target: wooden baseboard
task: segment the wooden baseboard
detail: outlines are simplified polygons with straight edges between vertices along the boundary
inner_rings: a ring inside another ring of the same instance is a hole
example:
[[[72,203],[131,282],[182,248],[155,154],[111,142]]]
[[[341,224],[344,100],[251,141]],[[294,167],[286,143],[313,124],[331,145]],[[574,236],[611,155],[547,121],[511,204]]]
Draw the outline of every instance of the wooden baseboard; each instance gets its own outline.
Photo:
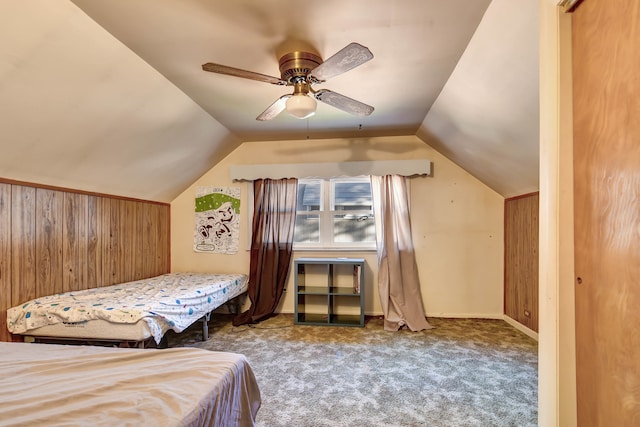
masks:
[[[512,326],[532,338],[538,341],[538,333],[532,330],[506,315],[503,315],[503,319]]]

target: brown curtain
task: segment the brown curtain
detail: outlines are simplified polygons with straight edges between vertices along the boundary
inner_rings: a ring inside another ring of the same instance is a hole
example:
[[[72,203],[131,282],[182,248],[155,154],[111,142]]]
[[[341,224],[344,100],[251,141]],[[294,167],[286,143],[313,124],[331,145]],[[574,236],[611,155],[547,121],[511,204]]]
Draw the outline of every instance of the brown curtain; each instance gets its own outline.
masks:
[[[420,284],[412,239],[405,177],[395,175],[371,176],[374,215],[376,227],[376,241],[378,257],[378,287],[384,318],[384,330],[396,331],[405,326],[414,332],[432,328],[426,318],[421,295]]]
[[[238,326],[244,324],[253,323],[271,316],[277,307],[285,287],[291,262],[297,198],[297,178],[276,180],[267,179],[254,181],[254,212],[252,228],[252,239],[250,259],[250,272],[248,294],[251,304],[249,309],[234,318],[233,325]]]

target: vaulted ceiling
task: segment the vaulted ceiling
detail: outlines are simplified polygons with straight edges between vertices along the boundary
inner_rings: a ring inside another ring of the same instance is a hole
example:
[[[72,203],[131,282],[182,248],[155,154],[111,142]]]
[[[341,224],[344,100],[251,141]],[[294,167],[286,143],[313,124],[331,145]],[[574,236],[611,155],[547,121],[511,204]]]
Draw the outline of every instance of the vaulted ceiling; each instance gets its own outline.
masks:
[[[538,189],[538,34],[537,1],[487,0],[326,0],[308,3],[289,0],[114,0],[99,2],[91,0],[0,2],[0,148],[0,177],[158,201],[170,201],[243,141],[416,135],[507,198]],[[326,59],[354,40],[370,49],[375,57],[371,61],[318,85],[376,107],[369,117],[353,116],[320,102],[315,115],[301,121],[284,113],[269,122],[255,121],[257,115],[292,88],[202,71],[201,64],[214,62],[280,78],[277,59],[291,51],[309,51]]]

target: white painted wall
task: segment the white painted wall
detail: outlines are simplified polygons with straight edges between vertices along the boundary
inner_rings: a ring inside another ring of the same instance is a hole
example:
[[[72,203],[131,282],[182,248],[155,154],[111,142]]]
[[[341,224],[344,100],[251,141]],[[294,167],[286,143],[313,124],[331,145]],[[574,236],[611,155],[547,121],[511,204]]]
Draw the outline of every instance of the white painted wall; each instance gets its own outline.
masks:
[[[433,162],[434,177],[415,177],[410,182],[413,236],[425,308],[428,316],[481,317],[503,318],[503,197],[495,192],[414,136],[372,138],[257,142],[244,143],[199,179],[171,203],[171,271],[234,272],[249,272],[249,253],[243,249],[236,255],[201,254],[193,252],[194,198],[195,186],[240,186],[242,191],[241,210],[241,247],[247,247],[247,183],[231,183],[229,172],[230,165],[249,164],[327,162],[425,158]],[[365,286],[365,309],[367,314],[382,314],[376,287],[376,252],[352,252],[349,256],[365,257],[367,264]],[[293,277],[291,275],[287,291],[280,305],[279,312],[293,313]],[[327,256],[332,254],[312,252],[297,252],[294,256]]]

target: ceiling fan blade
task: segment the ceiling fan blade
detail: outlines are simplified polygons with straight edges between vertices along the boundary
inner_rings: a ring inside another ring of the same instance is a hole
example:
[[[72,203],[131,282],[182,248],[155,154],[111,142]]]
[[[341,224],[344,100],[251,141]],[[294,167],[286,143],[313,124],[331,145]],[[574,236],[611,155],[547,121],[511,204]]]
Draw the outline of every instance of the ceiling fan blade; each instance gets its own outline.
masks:
[[[352,69],[372,59],[373,55],[368,48],[357,43],[351,43],[309,72],[310,78],[318,82],[322,82]]]
[[[368,116],[374,111],[374,107],[368,105],[332,91],[323,89],[316,92],[314,95],[317,100],[351,114],[359,116]]]
[[[286,107],[286,101],[293,95],[288,94],[280,97],[256,118],[256,120],[261,121],[266,121],[270,120],[274,118],[282,112]]]
[[[238,77],[259,81],[279,85],[287,85],[287,83],[279,78],[232,67],[214,63],[206,63],[202,65],[202,69],[205,71],[228,75]]]

